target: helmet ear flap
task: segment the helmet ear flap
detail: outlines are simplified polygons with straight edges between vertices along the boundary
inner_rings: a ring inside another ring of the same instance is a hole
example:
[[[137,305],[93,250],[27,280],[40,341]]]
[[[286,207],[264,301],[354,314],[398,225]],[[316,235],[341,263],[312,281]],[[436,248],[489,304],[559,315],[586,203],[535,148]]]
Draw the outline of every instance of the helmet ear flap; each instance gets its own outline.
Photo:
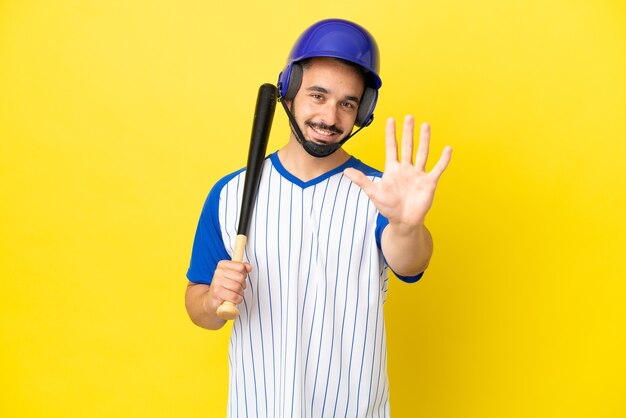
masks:
[[[373,112],[376,105],[378,94],[378,90],[375,89],[368,86],[366,86],[360,103],[355,123],[358,127],[364,126],[368,126],[373,120]]]
[[[303,73],[303,69],[301,64],[295,61],[291,66],[291,70],[287,82],[283,99],[288,100],[294,100],[295,96],[300,88],[302,81]]]

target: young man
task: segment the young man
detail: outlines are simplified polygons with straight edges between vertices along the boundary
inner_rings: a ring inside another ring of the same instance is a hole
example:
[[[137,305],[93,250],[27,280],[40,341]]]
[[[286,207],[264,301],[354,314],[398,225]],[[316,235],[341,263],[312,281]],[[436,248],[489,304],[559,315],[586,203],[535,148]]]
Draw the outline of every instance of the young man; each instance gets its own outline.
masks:
[[[291,120],[292,132],[286,145],[266,159],[248,235],[244,263],[231,261],[243,188],[244,169],[226,176],[213,187],[201,214],[189,269],[186,307],[193,322],[208,329],[219,329],[226,323],[215,314],[223,300],[239,304],[240,314],[233,324],[230,347],[229,416],[298,417],[351,416],[389,416],[389,392],[386,368],[386,346],[383,306],[387,290],[387,267],[408,283],[418,281],[432,256],[432,239],[423,221],[431,206],[436,185],[451,157],[449,146],[431,172],[425,173],[430,134],[429,125],[421,125],[419,146],[414,160],[413,117],[405,118],[399,157],[394,120],[389,118],[386,129],[386,161],[384,174],[367,166],[340,148],[356,126],[364,127],[370,124],[381,84],[376,43],[366,30],[351,22],[333,19],[315,23],[298,40],[278,81],[282,101]]]

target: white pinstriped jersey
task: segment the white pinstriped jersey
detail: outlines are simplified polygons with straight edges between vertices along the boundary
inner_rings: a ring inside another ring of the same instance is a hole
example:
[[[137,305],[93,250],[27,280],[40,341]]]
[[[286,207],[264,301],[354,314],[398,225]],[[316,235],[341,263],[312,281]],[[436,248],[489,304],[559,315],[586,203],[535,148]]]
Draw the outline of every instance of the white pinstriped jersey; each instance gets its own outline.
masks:
[[[364,192],[341,173],[348,167],[355,167],[377,182],[381,173],[352,158],[342,166],[308,182],[303,182],[286,172],[275,152],[265,160],[256,203],[252,214],[244,259],[252,265],[239,316],[233,324],[229,350],[230,371],[228,417],[389,417],[389,388],[386,367],[386,343],[383,307],[387,291],[387,269],[380,247],[380,237],[387,222],[378,212]],[[197,230],[188,277],[191,282],[210,284],[216,263],[232,255],[236,236],[245,172],[241,170],[222,179],[209,194]],[[416,281],[422,275],[402,280]]]

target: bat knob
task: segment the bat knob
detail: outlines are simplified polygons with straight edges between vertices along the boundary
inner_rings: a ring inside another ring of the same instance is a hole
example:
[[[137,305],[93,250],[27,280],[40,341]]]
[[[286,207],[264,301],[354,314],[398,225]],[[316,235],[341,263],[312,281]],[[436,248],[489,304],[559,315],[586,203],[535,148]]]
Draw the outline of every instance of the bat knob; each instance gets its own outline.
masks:
[[[229,301],[225,301],[217,308],[217,314],[221,319],[226,320],[231,320],[235,319],[239,315],[239,311],[235,304]]]

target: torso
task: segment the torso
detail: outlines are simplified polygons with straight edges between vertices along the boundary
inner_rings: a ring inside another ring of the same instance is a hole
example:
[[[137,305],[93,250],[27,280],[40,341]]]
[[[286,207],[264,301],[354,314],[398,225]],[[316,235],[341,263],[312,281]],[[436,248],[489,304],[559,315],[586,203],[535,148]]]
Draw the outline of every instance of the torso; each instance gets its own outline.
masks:
[[[388,416],[388,386],[386,368],[386,349],[383,307],[387,289],[387,271],[375,238],[378,213],[365,194],[341,173],[345,167],[357,165],[361,170],[369,168],[353,159],[320,177],[304,182],[293,176],[282,165],[275,153],[265,161],[256,204],[250,224],[245,258],[253,267],[238,318],[234,321],[229,352],[231,375],[229,389],[229,416],[292,417],[357,416]],[[237,233],[237,221],[245,171],[231,179],[220,192],[219,219],[226,249],[231,255]],[[379,176],[370,168],[368,175],[374,180]]]

